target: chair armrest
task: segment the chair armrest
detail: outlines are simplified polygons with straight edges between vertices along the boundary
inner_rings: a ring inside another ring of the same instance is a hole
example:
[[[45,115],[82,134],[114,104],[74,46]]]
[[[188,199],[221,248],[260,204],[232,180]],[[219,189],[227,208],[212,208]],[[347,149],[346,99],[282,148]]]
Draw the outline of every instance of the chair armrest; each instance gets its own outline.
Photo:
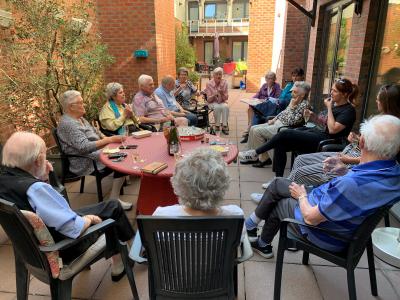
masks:
[[[342,140],[341,138],[337,138],[335,139],[328,139],[320,141],[317,149],[317,152],[321,152],[323,146],[324,147],[325,145],[336,144],[342,144]]]
[[[236,263],[238,264],[243,262],[249,259],[253,256],[253,251],[249,240],[247,234],[246,234],[240,246],[241,250],[241,256],[236,259]]]
[[[49,252],[63,250],[67,249],[76,244],[84,240],[101,231],[104,231],[115,223],[116,222],[112,219],[107,219],[100,223],[89,227],[82,235],[75,239],[67,238],[50,246],[39,246],[39,249],[43,252]]]
[[[341,152],[345,147],[345,145],[341,144],[328,144],[330,145],[325,145],[321,147],[321,152]]]
[[[335,238],[336,239],[346,242],[352,242],[353,240],[338,234],[335,232],[327,229],[312,225],[307,224],[294,219],[289,218],[285,218],[281,223],[281,230],[283,229],[286,233],[287,225],[288,224],[290,223],[305,227],[317,230],[325,233]]]
[[[139,231],[137,231],[131,249],[129,253],[129,257],[134,261],[140,264],[148,261],[147,260],[147,259],[139,255],[142,249],[142,244]]]

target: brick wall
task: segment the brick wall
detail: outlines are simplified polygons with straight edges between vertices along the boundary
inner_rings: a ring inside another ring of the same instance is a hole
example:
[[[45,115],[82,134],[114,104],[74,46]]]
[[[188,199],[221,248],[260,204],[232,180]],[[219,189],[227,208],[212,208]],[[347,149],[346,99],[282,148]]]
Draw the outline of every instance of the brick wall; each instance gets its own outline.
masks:
[[[248,62],[247,85],[247,92],[254,92],[258,90],[260,80],[271,67],[274,26],[275,0],[269,1],[251,1],[249,12],[249,21],[250,19],[248,42]]]
[[[109,51],[115,58],[115,62],[105,73],[106,81],[117,81],[123,84],[127,93],[131,97],[137,90],[137,78],[142,74],[147,74],[153,77],[156,83],[161,79],[161,76],[168,74],[175,75],[175,35],[174,31],[175,21],[173,13],[173,0],[99,0],[97,3],[97,13],[98,29],[102,37],[103,42],[109,46]],[[148,58],[134,58],[132,54],[136,49],[147,49],[149,54]]]
[[[308,40],[308,34],[310,27],[309,22],[307,17],[287,1],[287,6],[285,18],[282,46],[282,50],[280,66],[277,72],[278,81],[283,87],[285,84],[285,80],[291,80],[291,73],[294,68],[300,67],[304,69],[307,61],[305,52],[307,48]],[[307,8],[307,0],[298,0],[297,2]]]

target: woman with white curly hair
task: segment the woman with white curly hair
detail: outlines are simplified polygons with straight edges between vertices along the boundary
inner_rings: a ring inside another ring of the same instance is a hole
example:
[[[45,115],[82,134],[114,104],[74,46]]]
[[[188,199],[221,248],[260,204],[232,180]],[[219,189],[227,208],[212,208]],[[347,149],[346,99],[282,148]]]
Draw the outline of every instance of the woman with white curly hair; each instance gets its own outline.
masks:
[[[175,193],[178,197],[179,204],[165,207],[158,207],[153,215],[160,216],[221,216],[244,215],[242,209],[236,205],[221,205],[225,194],[229,186],[230,178],[226,165],[220,153],[208,148],[198,148],[188,156],[183,158],[177,163],[174,176],[170,179]]]

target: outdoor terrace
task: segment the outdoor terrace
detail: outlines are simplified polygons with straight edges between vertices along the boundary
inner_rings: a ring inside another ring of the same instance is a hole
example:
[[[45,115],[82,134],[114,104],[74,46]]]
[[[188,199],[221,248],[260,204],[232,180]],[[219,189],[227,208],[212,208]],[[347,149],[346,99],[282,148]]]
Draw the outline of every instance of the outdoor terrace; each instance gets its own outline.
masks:
[[[302,299],[313,300],[322,299],[326,300],[347,299],[347,288],[346,275],[344,270],[314,256],[310,255],[310,266],[302,266],[301,261],[302,253],[298,252],[293,253],[285,252],[282,286],[282,299]],[[101,260],[89,270],[84,271],[76,277],[73,283],[73,299],[132,299],[132,297],[126,277],[116,284],[111,281],[110,270],[110,261]],[[275,258],[267,260],[255,253],[252,259],[239,266],[239,290],[238,299],[254,300],[259,299],[272,299],[275,269]],[[262,192],[261,184],[274,177],[271,168],[258,169],[233,163],[228,167],[232,178],[231,186],[225,197],[224,204],[233,204],[240,205],[247,216],[253,211],[256,205],[250,199],[250,193],[255,192]],[[371,297],[366,255],[364,254],[355,272],[358,299],[383,299],[387,300],[400,299],[400,270],[375,259],[379,298]],[[7,300],[16,299],[15,274],[13,251],[10,242],[4,239],[4,235],[0,234],[0,300]],[[239,99],[252,96],[240,90],[230,90],[230,99],[231,113],[229,121],[230,129],[229,140],[237,143],[239,149],[243,149],[244,145],[239,143],[242,133],[247,125],[246,106]],[[79,194],[79,182],[67,184],[67,188],[72,207],[74,208],[98,202],[94,177],[86,177],[85,193]],[[147,265],[135,265],[134,272],[140,298],[148,300],[147,271]],[[47,286],[32,278],[30,284],[30,292],[29,299],[36,300],[50,299],[50,292]],[[124,189],[125,193],[121,198],[126,201],[136,202],[141,181],[137,178],[132,178],[132,184]],[[104,179],[103,189],[106,197],[110,190],[112,177]],[[132,211],[128,212],[129,218],[133,221],[135,217],[135,205]],[[273,243],[276,252],[278,239],[276,238]]]
[[[189,28],[189,35],[194,37],[203,36],[201,37],[210,36],[214,36],[216,32],[221,36],[247,36],[249,32],[249,18],[240,18],[238,19],[215,19],[193,20],[188,20]]]

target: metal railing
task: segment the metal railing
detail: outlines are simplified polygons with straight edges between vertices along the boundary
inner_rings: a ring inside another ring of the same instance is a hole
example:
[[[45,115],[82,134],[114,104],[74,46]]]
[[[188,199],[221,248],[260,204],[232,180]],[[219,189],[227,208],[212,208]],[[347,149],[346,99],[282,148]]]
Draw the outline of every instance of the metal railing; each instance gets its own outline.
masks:
[[[192,20],[188,20],[189,28],[189,35],[208,34],[213,34],[217,32],[221,34],[248,34],[249,20],[248,18],[237,18],[233,19],[214,19]]]

